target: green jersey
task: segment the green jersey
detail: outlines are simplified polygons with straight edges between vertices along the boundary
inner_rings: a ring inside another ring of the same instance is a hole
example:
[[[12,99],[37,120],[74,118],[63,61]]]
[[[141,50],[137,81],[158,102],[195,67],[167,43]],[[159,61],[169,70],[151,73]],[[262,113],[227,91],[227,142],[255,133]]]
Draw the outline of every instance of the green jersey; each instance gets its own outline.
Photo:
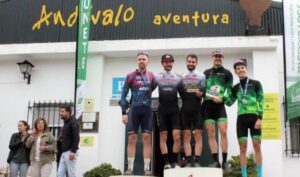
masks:
[[[224,101],[231,95],[231,91],[233,83],[233,77],[230,71],[221,66],[222,67],[216,68],[212,67],[212,68],[205,70],[204,75],[205,73],[206,79],[206,93],[222,98]],[[210,98],[206,97],[206,101],[207,100]]]
[[[239,81],[241,82],[237,84],[232,88],[232,93],[231,97],[226,100],[225,104],[229,106],[231,106],[236,100],[237,98],[238,102],[238,115],[251,114],[256,114],[261,120],[263,116],[264,106],[264,95],[262,87],[260,82],[258,81],[247,78],[244,79]]]

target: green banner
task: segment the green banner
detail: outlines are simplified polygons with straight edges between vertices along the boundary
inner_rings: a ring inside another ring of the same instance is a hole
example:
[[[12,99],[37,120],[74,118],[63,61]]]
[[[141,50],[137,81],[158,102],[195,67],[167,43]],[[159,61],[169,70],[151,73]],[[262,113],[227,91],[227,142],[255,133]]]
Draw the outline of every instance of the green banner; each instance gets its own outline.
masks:
[[[285,56],[286,88],[286,102],[287,118],[289,119],[300,118],[300,60],[300,4],[300,0],[284,0],[284,9],[285,43]]]
[[[297,82],[291,86],[287,88],[287,107],[288,105],[287,113],[288,119],[290,119],[299,118],[300,112],[300,83],[299,81]]]
[[[77,65],[76,71],[77,69],[76,84],[76,118],[78,118],[82,115],[83,107],[83,100],[85,95],[86,79],[87,64],[88,50],[89,35],[90,29],[90,24],[91,4],[91,0],[79,0],[79,5],[78,28],[77,51],[77,58],[76,63],[77,61]]]

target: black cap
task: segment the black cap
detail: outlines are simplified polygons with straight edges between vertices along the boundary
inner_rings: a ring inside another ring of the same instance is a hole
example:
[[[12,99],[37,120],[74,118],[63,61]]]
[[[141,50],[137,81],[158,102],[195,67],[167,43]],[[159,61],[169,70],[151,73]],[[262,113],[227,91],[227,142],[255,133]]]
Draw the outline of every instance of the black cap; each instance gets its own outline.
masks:
[[[163,63],[165,61],[169,61],[174,62],[174,57],[170,54],[167,54],[163,55],[161,59],[161,63]]]

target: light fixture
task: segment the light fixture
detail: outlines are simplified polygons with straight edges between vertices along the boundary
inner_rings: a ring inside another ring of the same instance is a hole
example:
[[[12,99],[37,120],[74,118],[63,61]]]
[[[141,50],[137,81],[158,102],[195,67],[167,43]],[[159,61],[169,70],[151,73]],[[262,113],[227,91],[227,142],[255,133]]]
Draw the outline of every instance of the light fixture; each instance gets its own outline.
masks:
[[[34,66],[33,64],[26,60],[22,61],[24,62],[20,62],[16,63],[19,65],[20,70],[23,75],[23,78],[24,80],[27,79],[27,84],[30,84],[31,75],[31,71]]]

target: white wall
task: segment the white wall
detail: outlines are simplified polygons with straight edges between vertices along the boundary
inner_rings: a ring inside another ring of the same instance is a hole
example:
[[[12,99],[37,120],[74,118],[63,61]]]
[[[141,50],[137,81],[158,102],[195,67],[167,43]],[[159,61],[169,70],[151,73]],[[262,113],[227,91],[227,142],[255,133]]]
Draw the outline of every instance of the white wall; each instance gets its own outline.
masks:
[[[11,134],[17,131],[17,124],[19,120],[27,120],[27,107],[29,101],[38,101],[73,100],[74,95],[74,72],[75,64],[74,60],[68,59],[58,59],[53,61],[49,55],[49,59],[39,60],[30,60],[35,66],[32,72],[32,76],[30,85],[27,84],[20,72],[17,63],[23,61],[14,59],[6,60],[0,60],[0,99],[1,97],[0,105],[1,109],[0,110],[0,138],[1,142],[0,149],[0,164],[5,164],[8,153],[8,146]]]

